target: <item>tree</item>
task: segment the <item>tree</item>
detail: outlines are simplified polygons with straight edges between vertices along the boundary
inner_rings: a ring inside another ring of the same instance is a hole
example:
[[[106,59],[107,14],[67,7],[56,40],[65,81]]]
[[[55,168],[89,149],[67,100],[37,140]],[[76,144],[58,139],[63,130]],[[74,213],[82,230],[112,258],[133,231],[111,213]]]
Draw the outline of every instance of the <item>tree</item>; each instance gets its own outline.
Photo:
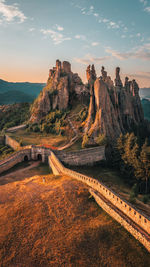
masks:
[[[139,165],[137,169],[135,171],[136,177],[140,178],[140,179],[145,181],[145,192],[147,195],[148,191],[148,183],[150,179],[150,157],[147,152],[148,143],[147,138],[143,146],[142,147],[139,159],[140,159]]]

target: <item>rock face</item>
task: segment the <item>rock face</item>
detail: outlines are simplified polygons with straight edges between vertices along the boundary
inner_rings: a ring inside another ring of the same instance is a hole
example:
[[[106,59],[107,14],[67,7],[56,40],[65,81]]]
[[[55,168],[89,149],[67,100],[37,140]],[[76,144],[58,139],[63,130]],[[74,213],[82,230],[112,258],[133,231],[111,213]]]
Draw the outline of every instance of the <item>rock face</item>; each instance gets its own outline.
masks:
[[[71,65],[69,62],[65,61],[61,63],[61,61],[57,60],[56,61],[56,66],[49,70],[49,76],[46,87],[42,91],[39,96],[34,102],[31,112],[32,116],[31,114],[30,122],[34,123],[39,121],[46,115],[51,111],[57,109],[62,110],[67,109],[69,104],[72,100],[76,96],[80,101],[81,99],[87,91],[86,88],[83,84],[81,79],[78,75],[77,73],[72,73],[71,69]]]
[[[139,89],[138,85],[135,80],[129,81],[128,77],[125,78],[125,85],[123,86],[120,76],[120,68],[117,66],[116,71],[115,85],[102,66],[101,72],[102,76],[96,79],[96,75],[95,71],[94,66],[88,66],[87,71],[87,77],[90,90],[90,102],[88,116],[86,120],[85,125],[84,131],[89,137],[91,143],[96,142],[96,138],[100,135],[105,135],[109,140],[113,140],[117,138],[122,133],[132,130],[134,126],[139,124],[144,121],[144,116],[139,95]]]

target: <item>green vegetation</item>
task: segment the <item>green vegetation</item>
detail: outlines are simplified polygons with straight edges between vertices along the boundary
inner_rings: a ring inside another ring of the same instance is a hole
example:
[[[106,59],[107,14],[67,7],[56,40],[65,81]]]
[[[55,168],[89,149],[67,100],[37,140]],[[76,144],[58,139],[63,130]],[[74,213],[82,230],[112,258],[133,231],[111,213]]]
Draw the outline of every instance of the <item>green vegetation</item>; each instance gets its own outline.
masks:
[[[26,122],[29,118],[29,112],[30,104],[28,103],[25,103],[21,104],[14,104],[9,107],[6,111],[0,113],[0,129],[1,131],[11,127],[17,126]]]
[[[67,113],[63,111],[58,110],[54,110],[56,111],[51,112],[38,124],[36,124],[28,125],[27,131],[32,132],[39,132],[49,134],[49,133],[59,135],[63,135],[64,133],[65,120],[66,116]]]
[[[2,160],[10,155],[14,152],[13,149],[6,145],[0,145],[0,160]]]
[[[46,145],[55,146],[57,147],[63,145],[67,142],[67,138],[66,136],[51,134],[42,133],[38,132],[31,132],[27,129],[23,129],[25,130],[18,130],[18,131],[13,133],[9,133],[9,136],[13,138],[17,141],[19,142],[22,141],[22,145],[33,145],[31,144],[38,145],[42,145],[42,144]]]
[[[86,133],[83,137],[82,146],[82,148],[84,148],[88,147],[88,144],[89,138],[87,134]]]
[[[148,140],[146,139],[144,144],[143,145],[139,145],[138,139],[132,132],[131,134],[127,133],[126,135],[121,135],[117,142],[117,146],[116,149],[118,153],[115,154],[115,158],[113,159],[117,160],[117,165],[118,165],[123,176],[130,185],[137,183],[139,192],[142,193],[146,193],[144,194],[150,193],[150,154],[147,152],[149,151]]]
[[[141,101],[144,113],[145,120],[146,119],[150,121],[150,101],[146,99],[142,99],[142,101]]]
[[[99,145],[106,145],[107,144],[107,140],[105,135],[103,134],[102,134],[98,136],[96,140],[96,143]]]
[[[88,113],[88,109],[85,105],[79,112],[78,114],[77,121],[81,121],[81,122],[85,121],[86,117],[87,118]]]

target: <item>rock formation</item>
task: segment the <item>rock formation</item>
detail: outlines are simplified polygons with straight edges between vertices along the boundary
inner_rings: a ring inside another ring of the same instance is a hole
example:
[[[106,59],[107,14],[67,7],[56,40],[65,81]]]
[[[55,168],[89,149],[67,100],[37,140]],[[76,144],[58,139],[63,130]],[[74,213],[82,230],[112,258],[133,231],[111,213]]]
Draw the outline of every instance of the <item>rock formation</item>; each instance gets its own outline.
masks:
[[[71,71],[71,65],[68,61],[61,62],[57,59],[55,68],[49,70],[49,77],[46,86],[34,102],[32,108],[30,122],[33,123],[37,123],[47,115],[51,111],[56,109],[63,110],[67,109],[69,105],[73,103],[76,98],[79,102],[86,103],[85,99],[90,99],[88,115],[84,124],[84,134],[88,135],[90,143],[95,144],[98,136],[103,135],[107,137],[107,139],[112,140],[116,139],[122,133],[133,130],[133,127],[137,126],[144,121],[144,116],[139,95],[139,87],[135,80],[129,81],[128,77],[125,78],[124,87],[120,77],[120,68],[116,67],[116,74],[115,81],[113,82],[104,67],[101,68],[101,76],[97,78],[94,65],[87,67],[86,74],[88,82],[87,87],[83,84],[81,79],[78,74]]]
[[[90,143],[96,142],[96,138],[100,135],[105,135],[109,140],[113,140],[117,138],[122,133],[132,130],[134,126],[139,124],[144,121],[144,116],[139,95],[139,89],[138,85],[135,80],[129,81],[128,77],[125,78],[125,83],[124,88],[120,76],[120,68],[117,66],[116,71],[115,85],[102,66],[101,72],[102,76],[96,79],[96,73],[92,78],[92,71],[89,65],[87,71],[87,77],[90,90],[90,102],[88,116],[86,120],[85,125],[84,131],[89,137]],[[93,66],[92,69],[95,70]]]
[[[84,96],[87,91],[85,86],[83,84],[81,79],[78,75],[77,73],[73,73],[71,70],[71,65],[69,62],[65,61],[61,63],[59,60],[56,60],[56,66],[49,70],[49,76],[46,87],[43,90],[40,94],[38,98],[34,101],[31,111],[32,116],[31,114],[30,122],[33,123],[38,122],[46,115],[51,111],[57,109],[62,110],[67,109],[69,104],[72,100],[75,97],[79,99],[80,100]]]

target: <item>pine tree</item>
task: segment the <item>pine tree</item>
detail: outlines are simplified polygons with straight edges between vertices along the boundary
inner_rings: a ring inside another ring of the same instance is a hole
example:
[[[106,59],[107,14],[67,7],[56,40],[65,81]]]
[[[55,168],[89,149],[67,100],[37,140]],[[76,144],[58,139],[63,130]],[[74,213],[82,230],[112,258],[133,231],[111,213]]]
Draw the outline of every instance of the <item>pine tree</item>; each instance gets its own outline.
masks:
[[[150,179],[150,158],[147,152],[147,150],[148,144],[147,139],[142,147],[140,154],[139,160],[137,166],[135,166],[135,174],[136,178],[141,180],[145,181],[145,192],[147,195],[148,191],[148,183]]]

